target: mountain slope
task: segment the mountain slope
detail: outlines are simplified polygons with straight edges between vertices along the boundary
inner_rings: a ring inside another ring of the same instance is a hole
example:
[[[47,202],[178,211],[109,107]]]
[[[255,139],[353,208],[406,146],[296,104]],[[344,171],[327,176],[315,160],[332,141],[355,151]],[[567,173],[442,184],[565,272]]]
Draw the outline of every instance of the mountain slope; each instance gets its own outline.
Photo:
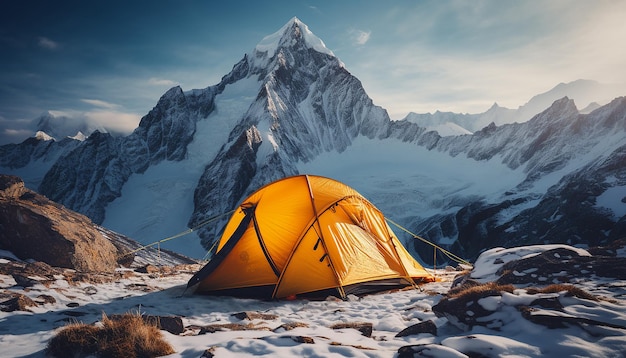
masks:
[[[598,244],[621,237],[626,233],[616,223],[624,220],[626,191],[623,179],[626,169],[624,158],[624,136],[626,132],[626,98],[622,97],[589,114],[579,114],[572,101],[565,98],[556,102],[548,109],[526,123],[487,128],[473,136],[459,149],[457,140],[437,147],[447,149],[452,154],[459,151],[476,160],[500,160],[512,170],[524,172],[525,179],[513,186],[499,198],[484,198],[464,206],[452,214],[418,224],[416,229],[432,240],[441,241],[445,236],[457,239],[455,249],[473,257],[486,247],[541,243]],[[602,208],[602,197],[608,195],[613,196],[622,203]]]

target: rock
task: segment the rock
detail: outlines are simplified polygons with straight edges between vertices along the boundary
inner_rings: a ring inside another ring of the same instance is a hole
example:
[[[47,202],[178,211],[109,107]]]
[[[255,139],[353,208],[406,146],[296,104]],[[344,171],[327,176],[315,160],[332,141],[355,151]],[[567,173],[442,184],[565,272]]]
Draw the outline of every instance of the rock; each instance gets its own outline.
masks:
[[[55,298],[49,295],[42,294],[37,296],[37,300],[36,302],[41,305],[46,304],[53,304],[57,302]]]
[[[572,316],[569,314],[542,313],[546,310],[538,310],[532,307],[522,306],[519,309],[523,317],[533,323],[545,326],[550,329],[565,328],[572,326],[580,326],[584,325],[600,326],[613,328],[622,330],[626,330],[626,326],[587,318]]]
[[[142,316],[145,322],[149,324],[153,325],[160,329],[176,335],[183,333],[185,331],[181,316],[149,316]]]
[[[306,336],[289,336],[289,338],[298,343],[313,344],[315,343],[314,339],[310,337]]]
[[[497,330],[514,321],[519,315],[529,321],[551,329],[578,326],[584,329],[585,326],[600,326],[621,329],[625,329],[623,326],[609,322],[605,322],[575,315],[576,309],[570,309],[566,306],[572,303],[571,297],[586,301],[585,306],[590,307],[601,304],[601,298],[574,285],[562,282],[577,282],[581,280],[597,280],[597,276],[616,278],[624,276],[626,259],[614,254],[624,246],[621,244],[615,247],[599,248],[592,251],[597,254],[592,256],[566,247],[555,248],[504,263],[496,272],[495,281],[484,283],[470,279],[471,275],[459,276],[445,297],[431,309],[439,317],[446,317],[449,323],[462,330],[468,330],[475,326],[481,326]],[[523,297],[524,303],[517,301],[506,294]],[[526,290],[523,296],[514,290]]]
[[[74,269],[78,271],[93,272],[113,272],[118,265],[118,259],[120,255],[117,248],[99,231],[97,226],[87,217],[72,211],[24,187],[23,181],[18,177],[7,175],[0,175],[0,242],[0,248],[11,252],[21,259],[32,259],[45,262],[53,266]]]
[[[0,310],[4,312],[25,311],[30,313],[29,307],[34,307],[38,304],[28,297],[22,294],[16,293],[10,293],[7,298],[6,296],[4,301],[0,302]]]
[[[39,282],[24,275],[16,273],[15,272],[12,276],[16,283],[16,286],[20,286],[24,288],[32,287],[33,286]]]
[[[278,318],[278,316],[273,314],[265,314],[256,312],[246,311],[245,312],[241,312],[232,314],[231,316],[233,316],[241,320],[245,320],[243,319],[250,320],[258,319],[265,320],[274,320]]]
[[[93,295],[97,293],[98,293],[98,289],[94,286],[88,286],[83,288],[83,292],[88,295]]]
[[[434,358],[446,357],[451,358],[457,357],[460,358],[467,358],[468,356],[451,348],[440,345],[434,344],[419,344],[415,345],[411,345],[405,346],[399,348],[397,358],[431,357]],[[479,358],[482,356],[474,355],[472,357]]]
[[[209,333],[214,333],[220,331],[240,331],[255,330],[272,331],[269,327],[262,326],[258,326],[251,323],[246,324],[246,325],[238,323],[226,323],[222,324],[213,324],[205,326],[191,326],[187,328],[194,329],[199,329],[198,335],[201,335]]]
[[[27,262],[9,261],[7,262],[0,263],[0,274],[12,276],[16,282],[15,286],[30,287],[36,284],[41,284],[46,286],[58,279],[56,278],[65,275],[64,270],[56,268],[54,268],[47,264],[42,262]]]
[[[282,330],[287,331],[292,330],[299,327],[309,327],[308,324],[299,322],[292,322],[290,323],[286,323],[281,325],[273,330],[274,332],[278,332]]]
[[[147,265],[140,267],[135,270],[136,271],[140,273],[145,273],[150,274],[159,273],[160,271],[160,269],[154,265],[148,264]]]
[[[411,335],[415,335],[423,333],[428,333],[434,336],[438,335],[437,334],[437,328],[432,320],[427,320],[408,327],[399,332],[395,337],[403,337]]]
[[[215,356],[215,347],[211,347],[207,349],[206,349],[200,357],[201,358],[214,358]]]
[[[581,256],[574,251],[563,248],[551,249],[531,257],[512,261],[505,264],[497,272],[501,277],[496,281],[501,284],[536,284],[543,285],[561,282],[568,282],[572,278],[591,277],[595,275],[609,278],[626,279],[626,258],[620,257],[595,255],[591,256]]]
[[[15,200],[19,198],[23,194],[25,190],[24,182],[18,177],[9,175],[0,175],[0,200]]]
[[[495,302],[499,302],[502,292],[512,292],[516,288],[511,285],[499,285],[493,282],[459,289],[453,289],[448,292],[448,297],[445,297],[432,307],[433,312],[439,317],[446,317],[450,323],[462,330],[468,330],[475,326],[483,326],[496,329],[505,324],[498,315],[491,315],[499,307],[491,307],[493,310],[485,308],[484,299],[489,298]],[[487,320],[488,316],[493,316]],[[501,317],[508,317],[504,315]]]
[[[333,325],[329,328],[334,329],[343,329],[348,328],[355,329],[361,332],[362,335],[367,337],[371,337],[373,330],[373,325],[372,323],[362,322],[356,322],[352,323],[341,323]]]

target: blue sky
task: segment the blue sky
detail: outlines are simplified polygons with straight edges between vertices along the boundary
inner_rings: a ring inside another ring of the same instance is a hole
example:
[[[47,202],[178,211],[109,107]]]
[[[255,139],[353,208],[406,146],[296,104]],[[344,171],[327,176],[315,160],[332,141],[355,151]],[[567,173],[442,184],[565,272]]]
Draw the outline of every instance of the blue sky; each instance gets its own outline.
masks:
[[[609,0],[444,1],[375,1],[259,1],[38,1],[22,0],[4,8],[0,16],[0,144],[19,142],[32,134],[32,120],[45,111],[107,125],[123,131],[131,131],[166,90],[177,84],[186,90],[213,85],[265,36],[275,32],[295,15],[306,24],[363,84],[374,103],[388,110],[392,118],[400,119],[410,112],[432,112],[436,110],[477,113],[484,112],[495,102],[510,108],[517,108],[536,94],[547,91],[559,83],[583,78],[608,83],[626,83],[626,45],[626,2]]]

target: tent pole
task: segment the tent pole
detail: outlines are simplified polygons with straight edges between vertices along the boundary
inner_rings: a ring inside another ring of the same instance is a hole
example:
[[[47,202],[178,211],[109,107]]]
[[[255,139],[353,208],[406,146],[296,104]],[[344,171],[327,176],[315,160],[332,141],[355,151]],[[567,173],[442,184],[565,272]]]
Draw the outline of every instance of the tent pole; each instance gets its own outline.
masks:
[[[329,251],[326,245],[325,240],[323,236],[323,231],[321,225],[319,221],[319,216],[315,205],[315,201],[311,185],[309,180],[309,176],[305,175],[306,182],[308,187],[309,191],[310,200],[319,232],[320,237],[322,246],[328,255]],[[347,296],[341,282],[334,265],[329,254],[327,257],[329,264],[334,276],[337,283],[337,288],[339,295],[340,293],[341,298],[345,300]]]

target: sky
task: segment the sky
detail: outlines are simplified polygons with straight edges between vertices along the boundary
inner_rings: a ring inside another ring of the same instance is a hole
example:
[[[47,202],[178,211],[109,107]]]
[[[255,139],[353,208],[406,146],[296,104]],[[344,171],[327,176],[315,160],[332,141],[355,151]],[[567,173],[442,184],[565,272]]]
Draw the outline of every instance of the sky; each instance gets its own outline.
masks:
[[[180,85],[184,91],[214,85],[266,36],[272,34],[295,16],[308,26],[362,83],[374,103],[385,108],[393,119],[401,119],[410,112],[424,113],[438,110],[467,113],[483,113],[495,102],[504,107],[517,108],[537,94],[548,91],[559,83],[587,79],[609,84],[626,84],[626,47],[622,44],[626,36],[626,2],[617,0],[538,0],[504,1],[401,0],[385,2],[369,0],[199,1],[66,1],[22,0],[0,11],[0,144],[17,143],[33,135],[33,121],[46,112],[125,133],[131,132],[170,87]]]

